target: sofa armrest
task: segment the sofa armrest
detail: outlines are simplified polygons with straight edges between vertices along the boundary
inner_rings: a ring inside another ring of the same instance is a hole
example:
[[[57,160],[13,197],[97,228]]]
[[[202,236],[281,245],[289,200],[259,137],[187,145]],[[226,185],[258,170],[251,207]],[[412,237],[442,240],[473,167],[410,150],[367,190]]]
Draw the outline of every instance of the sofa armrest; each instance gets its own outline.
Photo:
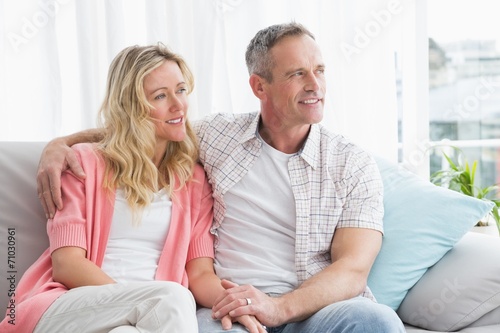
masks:
[[[1,167],[0,178],[0,252],[2,256],[0,260],[0,307],[5,310],[9,299],[24,272],[40,255],[48,246],[48,239],[46,231],[46,219],[41,205],[37,197],[36,182],[36,172],[40,154],[46,144],[45,142],[0,142],[0,163]]]
[[[443,331],[455,331],[471,325],[480,320],[482,325],[490,325],[499,324],[499,318],[495,314],[500,310],[500,238],[476,233],[469,232],[437,263],[429,269],[413,288],[409,291],[398,310],[398,314],[405,323],[430,330]]]

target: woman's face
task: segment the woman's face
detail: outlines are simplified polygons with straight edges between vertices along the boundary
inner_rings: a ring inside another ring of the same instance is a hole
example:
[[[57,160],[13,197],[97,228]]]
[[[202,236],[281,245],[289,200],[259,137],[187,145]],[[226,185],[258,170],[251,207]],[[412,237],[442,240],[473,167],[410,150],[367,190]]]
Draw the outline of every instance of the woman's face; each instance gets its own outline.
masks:
[[[147,75],[144,80],[144,88],[147,100],[153,107],[150,111],[150,115],[156,125],[156,134],[158,143],[172,141],[183,141],[186,135],[186,126],[185,126],[188,103],[187,93],[188,89],[187,85],[180,69],[176,62],[172,61],[165,61],[162,65],[157,68]]]

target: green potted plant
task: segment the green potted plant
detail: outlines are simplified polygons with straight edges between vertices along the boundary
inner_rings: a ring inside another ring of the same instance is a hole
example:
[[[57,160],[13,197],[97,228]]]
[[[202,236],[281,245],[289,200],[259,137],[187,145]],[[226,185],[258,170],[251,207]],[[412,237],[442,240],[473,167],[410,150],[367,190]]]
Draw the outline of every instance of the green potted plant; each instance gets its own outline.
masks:
[[[474,197],[483,200],[489,201],[495,204],[489,214],[495,221],[499,234],[500,232],[500,216],[499,214],[500,200],[495,198],[499,186],[496,184],[484,187],[477,186],[475,175],[478,162],[474,160],[471,165],[460,149],[456,147],[450,147],[458,152],[457,157],[455,162],[450,156],[443,152],[443,155],[446,159],[450,167],[434,172],[431,176],[431,182],[439,186],[443,186],[466,195]],[[477,226],[488,226],[488,221],[478,221]]]

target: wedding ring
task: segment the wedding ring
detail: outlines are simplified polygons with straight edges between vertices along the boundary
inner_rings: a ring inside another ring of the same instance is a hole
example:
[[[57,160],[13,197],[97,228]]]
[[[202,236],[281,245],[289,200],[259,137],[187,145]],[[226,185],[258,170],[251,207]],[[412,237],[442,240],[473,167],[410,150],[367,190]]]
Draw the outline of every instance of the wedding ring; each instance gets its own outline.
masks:
[[[251,299],[250,298],[246,298],[247,305],[251,305],[252,303]]]

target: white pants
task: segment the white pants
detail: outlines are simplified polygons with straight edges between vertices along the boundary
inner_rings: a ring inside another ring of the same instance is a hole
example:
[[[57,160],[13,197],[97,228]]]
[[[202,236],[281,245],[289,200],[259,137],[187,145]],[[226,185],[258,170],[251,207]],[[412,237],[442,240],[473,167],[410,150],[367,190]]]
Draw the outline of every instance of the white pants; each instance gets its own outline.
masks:
[[[35,328],[34,333],[64,332],[73,333],[83,332],[88,333],[120,333],[131,332],[158,333],[162,332],[177,333],[198,333],[195,300],[189,290],[178,283],[163,281],[154,281],[119,284],[112,284],[101,286],[90,286],[75,288],[60,296],[45,312]]]

